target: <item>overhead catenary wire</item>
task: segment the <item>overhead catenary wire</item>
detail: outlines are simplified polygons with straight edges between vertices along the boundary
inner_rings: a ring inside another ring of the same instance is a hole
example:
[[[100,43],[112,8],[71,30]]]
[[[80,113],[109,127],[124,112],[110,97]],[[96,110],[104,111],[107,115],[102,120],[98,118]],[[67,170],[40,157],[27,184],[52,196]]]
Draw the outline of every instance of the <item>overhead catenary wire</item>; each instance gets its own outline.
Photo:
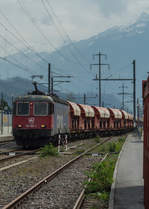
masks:
[[[50,3],[50,0],[45,0],[46,1],[49,6],[50,10],[51,9],[52,14],[56,19],[56,20],[55,22],[54,17],[53,19],[55,23],[58,22],[58,24],[61,28],[64,34],[66,34],[66,37],[74,48],[75,49],[77,50],[77,54],[78,52],[81,56],[85,61],[87,66],[88,66],[89,62],[88,64],[88,60],[85,59],[84,56],[76,46],[72,40],[70,36],[66,30],[61,23],[61,22],[58,17],[55,13],[53,8]],[[43,1],[45,1],[43,0],[41,0]]]
[[[0,55],[0,59],[7,62],[7,63],[11,64],[20,69],[26,72],[26,71],[30,73],[30,70],[27,68],[23,68],[23,67],[16,63],[11,61],[5,57],[1,57]]]
[[[8,59],[8,57],[7,58],[6,57],[1,57],[1,59],[5,60],[11,64],[13,63],[13,65],[17,65],[17,67],[19,67],[20,69],[23,69],[23,72],[24,70],[30,72],[30,69],[29,70],[27,66],[25,66],[24,64],[18,62],[18,60],[15,58],[13,57],[13,61],[11,61],[10,59]],[[3,50],[5,50],[4,46],[0,45],[0,48],[2,48]],[[16,61],[14,62],[14,61]],[[21,68],[20,68],[21,67]]]
[[[42,61],[49,63],[49,61],[42,57],[39,53],[35,51],[28,41],[27,42],[24,38],[19,32],[15,26],[11,23],[6,15],[0,10],[0,13],[3,18],[7,21],[10,26],[14,29],[15,33],[14,33],[7,28],[4,24],[0,22],[0,24],[5,30],[6,31],[10,33],[8,34],[11,34],[15,39],[20,41],[22,43],[23,41],[23,43],[28,50],[29,48],[29,50],[34,52]],[[42,65],[40,63],[36,63],[39,65],[37,66],[41,65],[40,66]],[[31,59],[31,57],[28,58]],[[54,71],[53,73],[55,73]]]
[[[47,63],[50,62],[43,57],[37,52],[34,50],[33,46],[31,46],[31,44],[27,41],[25,39],[17,29],[10,21],[6,15],[0,10],[0,13],[1,15],[8,23],[15,31],[17,35],[17,36],[8,29],[4,24],[0,22],[0,25],[4,27],[5,29],[6,30],[10,33],[17,39],[21,41],[23,41],[24,45],[31,51],[33,51],[36,55],[37,56],[43,61]]]
[[[21,36],[21,34],[19,34],[18,30],[14,27],[14,31],[16,29],[16,31],[17,31],[15,36],[15,33],[12,32],[2,23],[1,26],[2,26],[2,24],[3,24],[4,27],[4,26],[6,31],[9,32],[12,35],[13,34],[13,37],[15,37],[17,39],[18,38],[18,41],[20,39],[20,41],[22,41],[21,43],[24,43],[25,44],[26,43],[26,45],[25,46],[27,46],[27,44],[28,42],[26,42],[26,40],[23,38],[23,36]],[[4,36],[3,37],[4,39],[3,40],[5,40],[10,45],[13,46],[17,51],[21,52],[23,55],[26,56],[27,59],[30,57],[27,57],[27,54],[20,50],[20,49],[18,49],[17,47],[5,38],[4,38]],[[24,66],[24,68],[23,68],[22,67],[20,68],[19,64],[16,64],[15,62],[11,61],[10,60],[8,61],[8,58],[3,58],[3,60],[7,61],[7,62],[9,62],[10,64],[17,65],[20,69],[25,69],[26,72],[27,69],[29,70],[27,67]],[[29,48],[28,49],[32,50],[32,49],[30,45],[28,46]],[[53,72],[53,74],[60,74],[61,73]],[[45,62],[49,62],[47,60],[44,60]],[[9,23],[8,21],[10,20],[7,19],[7,22]],[[61,70],[57,68],[57,70]],[[20,38],[18,38],[19,36],[20,35]],[[13,27],[13,25],[11,25]],[[24,39],[24,42],[23,39]],[[18,35],[18,37],[17,36]],[[6,17],[7,18],[7,17]],[[10,24],[11,24],[11,23]],[[7,28],[7,29],[6,28]],[[17,32],[18,32],[18,33]],[[18,34],[19,34],[19,35]],[[21,38],[22,37],[22,38]],[[75,63],[76,64],[76,63]],[[54,67],[53,67],[54,68]],[[56,68],[55,68],[56,69]]]
[[[81,55],[81,59],[83,57],[79,50],[75,45],[71,39],[69,35],[64,28],[56,15],[52,7],[49,2],[50,1],[46,1],[49,7],[52,12],[52,15],[50,15],[50,13],[44,1],[45,0],[41,0],[42,4],[43,4],[44,8],[49,16],[51,18],[52,18],[53,21],[55,25],[58,32],[65,42],[65,38],[64,40],[63,35],[59,29],[58,26],[61,26],[61,28],[64,34],[66,34],[66,37],[70,44],[70,46],[71,44],[76,51],[77,49],[77,54],[79,53]],[[71,49],[70,47],[70,51],[72,55],[76,60],[81,67],[82,68],[86,70],[84,71],[88,71],[81,62],[82,60],[80,61],[79,59]],[[54,18],[53,17],[53,16],[55,17],[57,21],[56,22]],[[88,61],[87,63],[87,67],[89,65]],[[58,25],[57,23],[58,21]]]
[[[0,34],[0,37],[10,45],[15,49],[22,54],[23,54],[24,58],[25,56],[27,60],[29,59],[30,61],[30,59],[29,55],[25,54],[22,50],[18,49],[14,44],[9,41],[8,42],[8,38],[7,40],[4,36]],[[31,70],[32,72],[32,69]]]
[[[21,41],[21,44],[23,40],[25,47],[26,47],[31,51],[33,51],[36,55],[37,56],[43,61],[45,62],[43,63],[48,63],[49,61],[44,58],[30,46],[29,45],[28,43],[21,35],[17,30],[14,26],[14,28],[16,32],[19,37],[19,38],[11,31],[2,23],[0,21],[0,24],[4,29],[6,31],[10,34],[17,40]],[[16,47],[15,46],[14,44],[13,44],[9,41],[3,36],[1,34],[1,36],[3,39],[4,40],[10,45],[14,47],[14,48],[20,52],[25,56],[31,60],[32,62],[32,58],[28,55],[27,55],[22,51]],[[0,13],[4,18],[5,16],[5,18],[9,24],[13,29],[13,25],[9,22],[9,20],[1,11],[0,9]],[[38,62],[37,64],[36,62],[34,63],[38,65],[39,68],[39,64],[42,68],[42,65]],[[17,63],[17,61],[14,57],[12,58],[16,60]],[[52,72],[55,74],[56,74],[56,72]],[[60,70],[62,70],[61,68]],[[2,46],[1,47],[2,49]]]
[[[33,17],[31,15],[29,11],[28,13],[28,11],[24,6],[24,5],[21,0],[17,0],[18,3],[20,7],[24,13],[36,29],[48,44],[49,46],[57,52],[59,56],[63,58],[63,59],[68,61],[72,63],[74,61],[70,60],[67,56],[66,58],[63,53],[61,53],[60,49],[56,48],[54,45],[47,37],[43,32],[39,26],[37,25],[35,21],[33,21]],[[76,62],[75,64],[77,64]]]

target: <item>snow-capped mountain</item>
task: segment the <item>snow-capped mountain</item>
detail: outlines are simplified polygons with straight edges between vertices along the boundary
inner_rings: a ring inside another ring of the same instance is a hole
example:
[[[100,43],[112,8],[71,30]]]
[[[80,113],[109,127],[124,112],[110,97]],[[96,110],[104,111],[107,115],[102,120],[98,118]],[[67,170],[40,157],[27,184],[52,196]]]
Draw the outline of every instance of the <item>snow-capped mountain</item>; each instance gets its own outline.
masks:
[[[94,36],[86,40],[83,40],[69,44],[63,46],[57,51],[50,54],[46,52],[39,53],[43,57],[47,60],[47,63],[43,60],[36,56],[33,52],[25,53],[29,58],[25,57],[21,54],[15,54],[7,57],[11,62],[15,62],[15,60],[18,60],[19,65],[22,65],[22,69],[17,68],[11,64],[1,60],[0,63],[1,72],[0,73],[1,78],[16,76],[21,76],[27,78],[33,74],[43,74],[46,81],[47,79],[48,62],[50,62],[52,71],[56,73],[61,73],[65,75],[73,75],[72,81],[67,88],[65,83],[62,88],[60,87],[61,90],[66,89],[76,92],[98,92],[98,87],[97,82],[93,81],[93,80],[98,72],[98,67],[92,67],[95,69],[90,70],[89,65],[92,63],[98,63],[98,57],[95,57],[95,60],[92,59],[92,55],[96,54],[100,51],[108,55],[108,60],[105,60],[102,56],[102,63],[109,63],[111,67],[110,71],[106,70],[106,68],[102,65],[102,77],[105,78],[109,77],[112,74],[113,77],[132,77],[132,64],[133,59],[136,59],[137,75],[137,87],[139,96],[141,97],[141,83],[142,79],[146,79],[149,69],[148,65],[149,47],[149,14],[142,14],[135,23],[125,26],[114,27],[109,29],[104,32]],[[115,88],[113,83],[102,82],[102,94],[116,92],[117,88],[121,83],[115,85]],[[129,92],[132,90],[129,87]],[[132,85],[126,84],[130,87]],[[25,66],[29,66],[26,68]]]

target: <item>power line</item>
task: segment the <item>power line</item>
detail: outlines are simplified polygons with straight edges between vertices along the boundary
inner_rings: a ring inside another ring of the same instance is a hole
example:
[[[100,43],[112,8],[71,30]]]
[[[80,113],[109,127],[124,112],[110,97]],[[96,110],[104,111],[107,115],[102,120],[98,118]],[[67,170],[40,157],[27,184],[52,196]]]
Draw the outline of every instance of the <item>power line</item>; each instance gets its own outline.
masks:
[[[12,48],[14,48],[19,52],[25,56],[27,60],[30,59],[30,56],[26,55],[23,51],[19,49],[13,44],[9,41],[2,35],[0,33],[0,37],[10,45],[14,47]]]
[[[125,86],[123,82],[122,85],[123,86],[118,87],[122,89],[122,92],[118,93],[118,95],[122,95],[122,108],[124,111],[125,107],[125,103],[124,96],[127,95],[131,95],[129,94],[131,93],[125,92],[125,88],[128,88],[128,86]]]
[[[0,37],[5,41],[11,46],[12,46],[19,52],[23,54],[26,58],[31,60],[32,61],[31,57],[23,52],[21,49],[19,49],[13,44],[9,41],[2,35],[0,33]],[[13,36],[17,38],[17,37],[2,24],[6,31],[10,31],[9,32],[12,33]],[[59,74],[57,72],[53,72],[55,74]],[[56,69],[61,70],[63,70],[59,68],[59,69],[54,67]],[[3,48],[1,44],[1,48],[5,49],[4,48],[4,46]],[[18,61],[14,58],[12,58],[16,60],[17,63]],[[38,64],[39,66],[39,63],[35,63]],[[25,64],[24,66],[26,67]],[[1,22],[0,24],[1,26]]]
[[[16,64],[16,65],[20,66],[20,64],[21,64],[22,67],[22,63],[19,63],[18,60],[13,57],[13,60],[15,60],[15,63],[13,62],[14,64]],[[21,67],[21,69],[23,69],[23,71],[25,70],[25,71],[28,70],[28,71],[31,71],[23,64],[24,67],[23,68]],[[7,58],[3,58],[3,60],[6,60],[7,59],[7,61],[12,62],[10,59]],[[4,47],[1,44],[0,47],[4,49]],[[12,64],[12,63],[11,64]],[[16,63],[17,63],[17,64]]]
[[[58,52],[56,53],[60,54],[58,55],[64,58],[66,60],[72,63],[72,59],[71,61],[68,57],[66,57],[61,53],[60,49],[57,49],[50,41],[47,37],[38,26],[35,22],[34,20],[33,22],[33,18],[30,14],[25,8],[22,2],[20,1],[22,0],[17,0],[17,3],[18,1],[20,7],[24,13],[32,23],[33,25],[40,34],[52,48],[56,51]]]
[[[133,63],[133,78],[119,78],[105,79],[100,79],[100,80],[105,81],[133,81],[133,113],[134,121],[136,121],[136,60],[133,60],[132,65]],[[96,76],[96,79],[93,80],[99,80]]]
[[[8,62],[8,63],[13,65],[20,69],[21,69],[26,72],[26,71],[31,72],[28,70],[30,69],[24,68],[18,64],[15,63],[11,61],[4,57],[0,57],[0,59],[5,61]]]
[[[0,35],[4,41],[5,41],[10,45],[11,45],[18,51],[22,53],[25,57],[30,59],[31,61],[31,57],[30,56],[25,54],[22,50],[18,49],[15,45],[14,47],[14,44],[13,44],[5,38],[3,37],[5,36]],[[7,28],[4,24],[0,22],[0,24],[5,30],[6,31],[10,33],[13,37],[16,37],[14,38],[20,41],[20,38],[19,38],[12,32],[8,29]],[[48,61],[39,55],[39,53],[38,53],[31,48],[32,47],[27,46],[27,48],[31,50],[32,52],[33,50],[35,54],[40,58],[42,58],[40,59],[47,63]],[[24,40],[22,36],[23,41],[27,43],[28,44],[25,39]],[[35,62],[36,64],[41,66],[42,67],[40,64],[41,63],[37,63]],[[9,21],[8,18],[4,16],[7,20],[8,21]],[[17,29],[14,27],[16,31],[17,33]],[[12,58],[16,60],[16,62],[18,61],[14,58]],[[56,74],[56,72],[52,72],[55,74]],[[11,24],[9,22],[7,23]],[[20,36],[22,35],[20,34],[19,34]],[[13,27],[12,24],[11,26]],[[1,47],[3,48],[2,45]],[[58,69],[61,70],[63,69]],[[1,10],[0,12],[1,14]],[[26,44],[24,45],[26,46]]]
[[[18,40],[19,40],[23,41],[25,46],[31,51],[33,51],[36,55],[37,56],[43,61],[47,63],[49,62],[44,58],[37,52],[35,51],[28,41],[27,42],[24,38],[19,32],[16,28],[9,20],[7,16],[3,14],[1,10],[0,9],[0,13],[3,18],[6,19],[6,20],[8,23],[15,31],[18,36],[18,37],[13,33],[9,30],[7,28],[4,24],[0,23],[0,25],[4,27],[4,29],[10,33]]]
[[[41,0],[42,3],[46,11],[50,18],[52,18],[53,21],[55,25],[58,32],[59,34],[60,32],[60,37],[61,35],[64,41],[66,40],[63,38],[63,34],[61,32],[58,27],[59,26],[60,26],[64,34],[66,34],[66,37],[67,39],[71,44],[77,52],[78,53],[82,56],[80,57],[83,57],[81,53],[80,52],[80,51],[74,44],[70,36],[64,28],[58,18],[49,2],[50,1],[46,1],[49,6],[50,10],[51,8],[52,14],[51,16],[50,14],[50,13],[44,2],[44,0]],[[78,59],[74,53],[72,53],[74,52],[70,50],[70,51],[74,57],[78,62]],[[56,19],[57,21],[55,21],[55,20],[52,16],[53,15]],[[57,22],[58,22],[58,26],[57,26]],[[87,64],[85,65],[88,65],[88,61]],[[83,67],[84,69],[84,66]]]
[[[54,24],[55,24],[56,29],[58,33],[59,35],[60,33],[60,36],[64,42],[65,44],[65,38],[63,38],[63,35],[59,29],[56,23],[56,22],[52,16],[51,14],[50,16],[50,13],[47,7],[46,6],[45,2],[42,0],[41,1],[41,2],[43,6],[43,7],[48,15],[50,19],[52,19]],[[75,58],[75,57],[72,51],[70,49],[69,53],[70,52],[73,58]],[[55,14],[54,13],[54,15],[55,15]],[[67,49],[68,49],[68,48],[67,47]]]
[[[94,55],[94,56],[98,56],[99,58],[99,63],[93,64],[91,64],[91,68],[94,64],[95,67],[95,65],[99,67],[99,79],[98,77],[99,83],[99,105],[101,108],[102,103],[101,96],[101,66],[105,65],[109,67],[109,64],[103,64],[101,61],[101,57],[104,56],[106,57],[108,55],[100,53],[100,49],[99,52],[99,53]],[[97,74],[96,77],[97,79]]]

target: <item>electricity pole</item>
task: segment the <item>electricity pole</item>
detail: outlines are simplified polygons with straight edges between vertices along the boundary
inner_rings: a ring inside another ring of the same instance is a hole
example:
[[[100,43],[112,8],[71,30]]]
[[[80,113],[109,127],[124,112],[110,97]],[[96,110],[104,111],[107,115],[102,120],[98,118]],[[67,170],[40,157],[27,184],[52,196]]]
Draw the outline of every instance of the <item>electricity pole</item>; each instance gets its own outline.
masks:
[[[86,94],[84,94],[84,104],[86,104]]]
[[[136,62],[134,59],[132,65],[133,63],[133,78],[116,78],[108,79],[110,78],[106,79],[99,79],[102,81],[133,81],[133,111],[134,121],[136,121]],[[96,78],[92,80],[100,80],[96,77]]]
[[[99,60],[99,63],[89,65],[92,67],[92,65],[96,65],[99,66],[99,74],[98,78],[99,82],[99,106],[103,105],[102,104],[101,93],[101,66],[105,65],[109,66],[109,64],[103,64],[101,61],[101,57],[103,56],[107,57],[107,55],[105,54],[100,53],[100,50],[98,54],[94,54],[93,56],[98,56]]]
[[[137,124],[138,128],[140,124],[140,109],[139,98],[137,98]]]
[[[54,78],[70,78],[73,76],[54,76],[52,77],[51,78],[51,92],[53,95],[54,91],[54,83],[70,83],[70,81],[66,80],[54,80]]]
[[[50,85],[51,79],[51,64],[49,62],[48,67],[48,92],[49,96],[51,92],[51,83]]]
[[[133,63],[133,107],[134,121],[136,121],[136,62],[134,59],[132,65]]]
[[[125,88],[129,88],[123,84],[125,83],[123,83],[121,87],[118,88],[122,88],[122,92],[118,93],[118,95],[122,95],[122,108],[124,111],[125,105],[124,96],[127,95],[131,95],[129,93],[125,92]]]
[[[86,94],[84,94],[84,104],[86,104],[86,99],[92,99],[98,97],[96,96],[86,96]]]
[[[3,93],[1,93],[1,134],[3,134],[3,101],[4,103],[3,98]]]
[[[90,99],[97,98],[97,94],[96,96],[87,96],[84,92],[83,96],[75,97],[75,99],[83,99],[83,104],[87,105],[85,104],[87,104],[87,99]]]

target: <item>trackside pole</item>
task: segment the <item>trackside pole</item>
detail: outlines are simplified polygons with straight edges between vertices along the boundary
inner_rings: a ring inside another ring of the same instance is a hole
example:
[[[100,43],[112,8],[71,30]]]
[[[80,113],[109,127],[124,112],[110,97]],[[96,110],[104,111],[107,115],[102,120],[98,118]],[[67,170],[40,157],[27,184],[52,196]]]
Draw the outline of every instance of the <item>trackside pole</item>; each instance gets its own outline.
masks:
[[[61,144],[62,142],[62,144],[65,148],[65,151],[69,150],[68,149],[68,137],[66,133],[64,140],[61,139],[61,135],[59,133],[58,138],[58,154],[60,152],[60,148]]]
[[[65,135],[65,149],[67,152],[68,149],[68,145],[67,147],[68,141],[68,137],[69,136]]]
[[[60,148],[61,140],[61,135],[59,133],[58,138],[58,154],[60,152]]]
[[[9,121],[9,113],[7,114],[7,118],[8,122],[7,120],[8,124],[8,134],[9,132],[9,124],[10,126]]]

